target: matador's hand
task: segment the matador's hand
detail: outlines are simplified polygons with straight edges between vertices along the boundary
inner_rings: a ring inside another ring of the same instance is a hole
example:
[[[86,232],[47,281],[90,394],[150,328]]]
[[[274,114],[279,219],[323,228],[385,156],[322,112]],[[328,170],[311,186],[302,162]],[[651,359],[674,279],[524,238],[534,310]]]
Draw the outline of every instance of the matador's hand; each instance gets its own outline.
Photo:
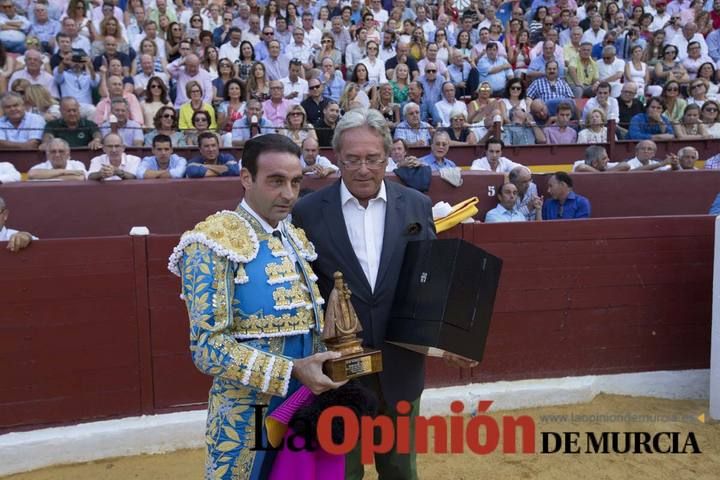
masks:
[[[292,376],[311,390],[313,394],[317,395],[329,390],[338,388],[348,382],[347,381],[339,382],[334,382],[327,376],[323,372],[322,367],[323,363],[327,360],[338,358],[342,355],[339,352],[328,351],[319,353],[304,358],[295,360],[293,365]]]

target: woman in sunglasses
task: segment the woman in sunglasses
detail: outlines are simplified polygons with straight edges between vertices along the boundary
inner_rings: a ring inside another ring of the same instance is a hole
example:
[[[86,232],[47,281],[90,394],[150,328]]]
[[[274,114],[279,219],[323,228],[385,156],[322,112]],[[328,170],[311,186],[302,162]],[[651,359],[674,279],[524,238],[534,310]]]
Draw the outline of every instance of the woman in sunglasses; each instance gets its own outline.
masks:
[[[660,96],[664,102],[666,107],[663,114],[668,117],[673,124],[679,123],[682,119],[687,103],[680,95],[680,86],[678,82],[671,80],[665,84],[665,85]]]
[[[703,105],[701,109],[701,122],[704,124],[709,136],[716,139],[720,138],[720,123],[719,119],[720,113],[720,103],[714,100],[708,100]]]
[[[335,48],[335,41],[333,36],[328,32],[322,33],[321,42],[321,47],[314,58],[316,68],[321,68],[322,60],[326,57],[330,57],[336,67],[339,68],[342,64],[342,56],[340,51]]]
[[[678,47],[672,44],[667,44],[663,49],[663,58],[655,67],[655,84],[659,86],[664,86],[669,81],[675,81],[681,84],[687,84],[689,81],[688,73],[678,60]]]
[[[177,129],[178,114],[172,106],[162,106],[157,112],[154,118],[154,129],[145,135],[144,140],[144,145],[148,147],[152,146],[152,141],[156,135],[163,134],[170,137],[174,148],[187,146],[186,142],[185,135]]]
[[[167,106],[172,106],[172,104],[168,98],[168,91],[164,82],[160,77],[154,76],[149,79],[145,90],[144,99],[141,103],[141,108],[143,112],[144,120],[144,125],[148,126],[154,124],[156,119],[156,115],[161,108]]]

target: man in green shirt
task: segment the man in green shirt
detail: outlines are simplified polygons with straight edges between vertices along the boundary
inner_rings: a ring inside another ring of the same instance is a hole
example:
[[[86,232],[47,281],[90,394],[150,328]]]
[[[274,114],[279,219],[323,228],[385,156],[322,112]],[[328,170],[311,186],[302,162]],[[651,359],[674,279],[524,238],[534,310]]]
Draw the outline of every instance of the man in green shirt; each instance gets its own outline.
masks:
[[[80,117],[80,106],[76,99],[71,97],[66,97],[61,100],[60,106],[61,118],[59,119],[47,122],[43,134],[43,145],[47,143],[54,138],[60,138],[68,142],[71,148],[82,147],[88,147],[91,149],[96,150],[102,147],[101,135],[97,125],[91,121]]]

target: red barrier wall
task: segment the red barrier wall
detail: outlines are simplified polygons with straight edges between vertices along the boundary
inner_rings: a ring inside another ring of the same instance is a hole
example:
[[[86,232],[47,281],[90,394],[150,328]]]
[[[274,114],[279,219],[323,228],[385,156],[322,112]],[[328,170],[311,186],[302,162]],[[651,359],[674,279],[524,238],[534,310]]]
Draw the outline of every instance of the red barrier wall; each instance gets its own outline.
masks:
[[[427,376],[428,387],[486,381],[615,373],[651,370],[707,368],[709,362],[713,225],[712,216],[686,216],[588,220],[526,224],[462,225],[447,232],[446,236],[460,236],[503,258],[504,266],[484,360],[479,368],[466,371],[448,368],[441,362],[429,361]],[[4,274],[0,280],[0,333],[4,347],[0,356],[0,431],[200,407],[206,402],[209,379],[195,370],[188,352],[188,319],[179,294],[179,280],[167,271],[167,259],[179,236],[153,235],[146,237],[40,240],[19,254],[11,254],[0,243],[0,262]]]
[[[2,273],[0,277],[0,336],[2,343],[0,356],[0,430],[101,418],[134,415],[140,413],[140,399],[138,329],[132,239],[128,237],[39,241],[20,254],[12,254],[0,242],[0,262]]]
[[[9,225],[30,231],[41,238],[56,238],[124,235],[134,226],[147,226],[153,234],[176,234],[188,229],[214,211],[235,208],[244,194],[239,179],[220,178],[197,180],[155,180],[100,183],[68,182],[19,183],[0,185],[0,194],[12,209]],[[705,214],[720,189],[720,170],[716,171],[573,174],[576,191],[591,200],[593,217],[614,217]],[[473,196],[479,197],[477,220],[483,220],[486,212],[496,206],[496,199],[488,193],[504,179],[501,175],[465,172],[463,187],[456,188],[434,175],[428,194],[434,202],[445,201],[454,204]],[[304,188],[316,190],[336,181],[337,177],[320,179],[308,175],[302,184]],[[539,192],[546,195],[547,175],[534,175]],[[398,181],[397,177],[390,175],[389,180]]]

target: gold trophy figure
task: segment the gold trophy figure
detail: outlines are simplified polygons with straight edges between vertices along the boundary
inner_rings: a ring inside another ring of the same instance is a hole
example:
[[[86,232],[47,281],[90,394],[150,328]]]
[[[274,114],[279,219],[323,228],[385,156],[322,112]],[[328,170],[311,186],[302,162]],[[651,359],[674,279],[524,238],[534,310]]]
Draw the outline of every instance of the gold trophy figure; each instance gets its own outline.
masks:
[[[362,329],[356,313],[351,301],[351,292],[345,283],[341,272],[334,272],[334,287],[329,297],[325,317],[325,323],[321,338],[329,350],[340,352],[342,357],[326,361],[323,366],[324,373],[337,382],[382,371],[382,358],[380,350],[368,350],[363,348],[357,335]]]

